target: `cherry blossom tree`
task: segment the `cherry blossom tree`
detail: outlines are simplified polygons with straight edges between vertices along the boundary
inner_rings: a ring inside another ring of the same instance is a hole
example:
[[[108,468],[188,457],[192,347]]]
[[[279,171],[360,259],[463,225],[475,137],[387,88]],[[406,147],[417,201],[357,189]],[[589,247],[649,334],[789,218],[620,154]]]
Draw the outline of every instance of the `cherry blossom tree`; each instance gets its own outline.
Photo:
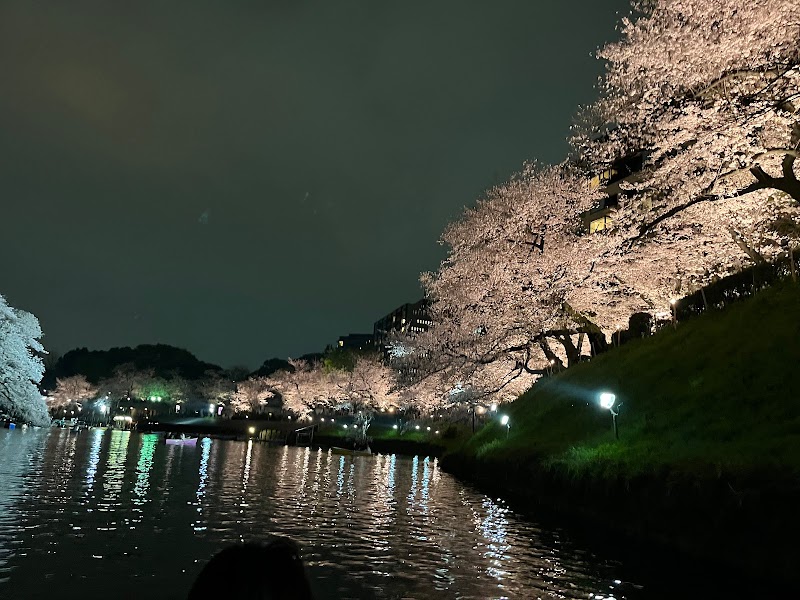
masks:
[[[48,425],[50,421],[45,402],[37,387],[42,378],[44,370],[40,354],[45,351],[39,340],[43,335],[37,318],[30,313],[9,306],[4,297],[0,294],[0,408],[16,419],[36,425],[43,426]]]
[[[224,406],[231,404],[231,399],[237,389],[237,385],[226,374],[213,370],[207,370],[197,385],[197,390],[202,399],[206,402]],[[247,403],[240,403],[239,406],[243,406]]]
[[[91,399],[96,397],[99,389],[89,382],[84,375],[76,375],[68,377],[56,379],[56,388],[47,398],[47,403],[52,413],[61,409],[65,410],[69,408],[76,407],[80,408],[80,403],[85,400]]]
[[[427,375],[435,373],[451,384],[467,386],[478,397],[505,396],[503,390],[513,390],[512,394],[528,387],[537,376],[575,362],[595,344],[604,344],[599,328],[570,301],[576,290],[591,276],[595,258],[613,243],[609,237],[585,236],[581,217],[600,196],[587,187],[585,179],[567,165],[542,168],[532,163],[507,183],[493,189],[458,221],[448,226],[441,239],[450,251],[437,273],[422,275],[423,286],[431,302],[430,312],[435,326],[406,340],[406,347],[413,349],[403,360],[405,370]]]
[[[264,377],[255,377],[241,381],[236,384],[236,391],[232,394],[230,402],[232,409],[236,412],[255,412],[270,398],[274,395],[270,388],[268,379]]]
[[[616,160],[635,152],[645,151],[644,172],[629,186],[634,196],[622,205],[616,220],[630,238],[647,235],[663,222],[697,204],[703,204],[709,220],[718,209],[713,204],[728,199],[743,198],[762,189],[772,192],[758,195],[761,201],[777,197],[784,206],[800,203],[797,159],[800,154],[800,4],[794,0],[656,0],[635,3],[635,17],[622,20],[622,40],[606,46],[598,55],[607,62],[607,72],[602,81],[602,98],[584,111],[572,141],[581,159],[595,167],[609,166]],[[744,242],[731,233],[739,247]]]
[[[288,359],[292,370],[279,370],[267,378],[268,385],[281,395],[284,408],[294,413],[300,418],[307,417],[316,407],[333,407],[341,401],[342,394],[337,379],[338,372],[329,372],[320,364],[297,359]]]
[[[397,404],[400,398],[396,390],[396,381],[394,371],[379,360],[379,356],[357,356],[353,370],[340,372],[334,381],[338,379],[337,385],[346,399],[345,404],[352,412],[355,418],[353,424],[356,443],[364,444],[368,441],[367,433],[376,412],[385,411]]]

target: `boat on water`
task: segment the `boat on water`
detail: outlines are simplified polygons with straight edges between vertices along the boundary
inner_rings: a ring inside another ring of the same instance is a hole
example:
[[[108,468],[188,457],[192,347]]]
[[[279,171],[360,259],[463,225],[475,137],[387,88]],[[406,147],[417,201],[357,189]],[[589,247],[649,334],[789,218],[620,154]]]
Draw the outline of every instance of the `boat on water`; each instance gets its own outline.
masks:
[[[359,450],[337,447],[331,447],[330,450],[332,454],[351,456],[371,456],[373,455],[372,451],[368,448],[363,450]]]
[[[198,438],[196,437],[186,437],[182,438],[166,438],[164,442],[168,445],[175,445],[196,446]]]

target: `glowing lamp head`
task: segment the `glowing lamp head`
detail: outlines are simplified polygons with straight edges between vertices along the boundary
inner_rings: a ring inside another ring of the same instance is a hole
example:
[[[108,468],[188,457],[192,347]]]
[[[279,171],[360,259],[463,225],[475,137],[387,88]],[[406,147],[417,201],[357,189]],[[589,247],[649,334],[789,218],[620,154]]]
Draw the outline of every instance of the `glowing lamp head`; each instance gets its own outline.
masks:
[[[394,424],[393,426],[393,430],[394,428],[395,430],[398,429],[398,425],[396,424]]]
[[[496,412],[497,410],[497,403],[492,403],[490,407],[490,409],[492,412]]]
[[[615,402],[616,398],[615,394],[606,392],[600,394],[599,401],[600,399],[600,405],[602,408],[610,410],[613,406]]]
[[[508,426],[509,422],[509,416],[507,415],[503,415],[500,421],[501,425]]]
[[[254,435],[256,430],[255,427],[249,427],[248,432],[252,435],[253,433]]]
[[[343,427],[344,429],[348,429],[348,425],[346,424],[344,424]]]
[[[416,425],[415,428],[416,430],[420,430],[420,426],[418,425]]]

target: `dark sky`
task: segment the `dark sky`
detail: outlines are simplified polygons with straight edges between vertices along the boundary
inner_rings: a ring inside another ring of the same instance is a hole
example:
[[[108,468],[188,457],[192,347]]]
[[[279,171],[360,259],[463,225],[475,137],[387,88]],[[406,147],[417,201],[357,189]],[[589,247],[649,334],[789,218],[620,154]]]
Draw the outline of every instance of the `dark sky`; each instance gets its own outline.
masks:
[[[626,0],[405,2],[138,0],[134,2],[4,0],[0,8],[0,290],[13,305],[36,313],[45,331],[45,345],[62,353],[78,345],[94,348],[162,342],[187,348],[206,361],[257,367],[264,359],[319,351],[343,333],[371,331],[373,322],[400,304],[419,299],[418,273],[436,268],[444,252],[436,242],[444,226],[493,183],[505,179],[528,158],[557,163],[567,154],[565,139],[576,105],[591,101],[601,65],[589,54],[614,36],[619,11],[627,11]]]

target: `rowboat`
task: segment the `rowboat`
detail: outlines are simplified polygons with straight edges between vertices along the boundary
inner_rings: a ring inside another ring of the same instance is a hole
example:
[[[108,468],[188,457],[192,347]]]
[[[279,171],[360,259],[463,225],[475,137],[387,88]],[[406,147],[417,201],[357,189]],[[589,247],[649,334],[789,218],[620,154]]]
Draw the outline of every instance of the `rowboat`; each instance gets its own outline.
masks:
[[[351,456],[372,456],[372,451],[369,449],[361,450],[357,450],[338,447],[331,447],[330,450],[332,454]]]
[[[165,442],[168,445],[175,445],[196,446],[198,438],[196,437],[192,437],[188,438],[166,438]]]

